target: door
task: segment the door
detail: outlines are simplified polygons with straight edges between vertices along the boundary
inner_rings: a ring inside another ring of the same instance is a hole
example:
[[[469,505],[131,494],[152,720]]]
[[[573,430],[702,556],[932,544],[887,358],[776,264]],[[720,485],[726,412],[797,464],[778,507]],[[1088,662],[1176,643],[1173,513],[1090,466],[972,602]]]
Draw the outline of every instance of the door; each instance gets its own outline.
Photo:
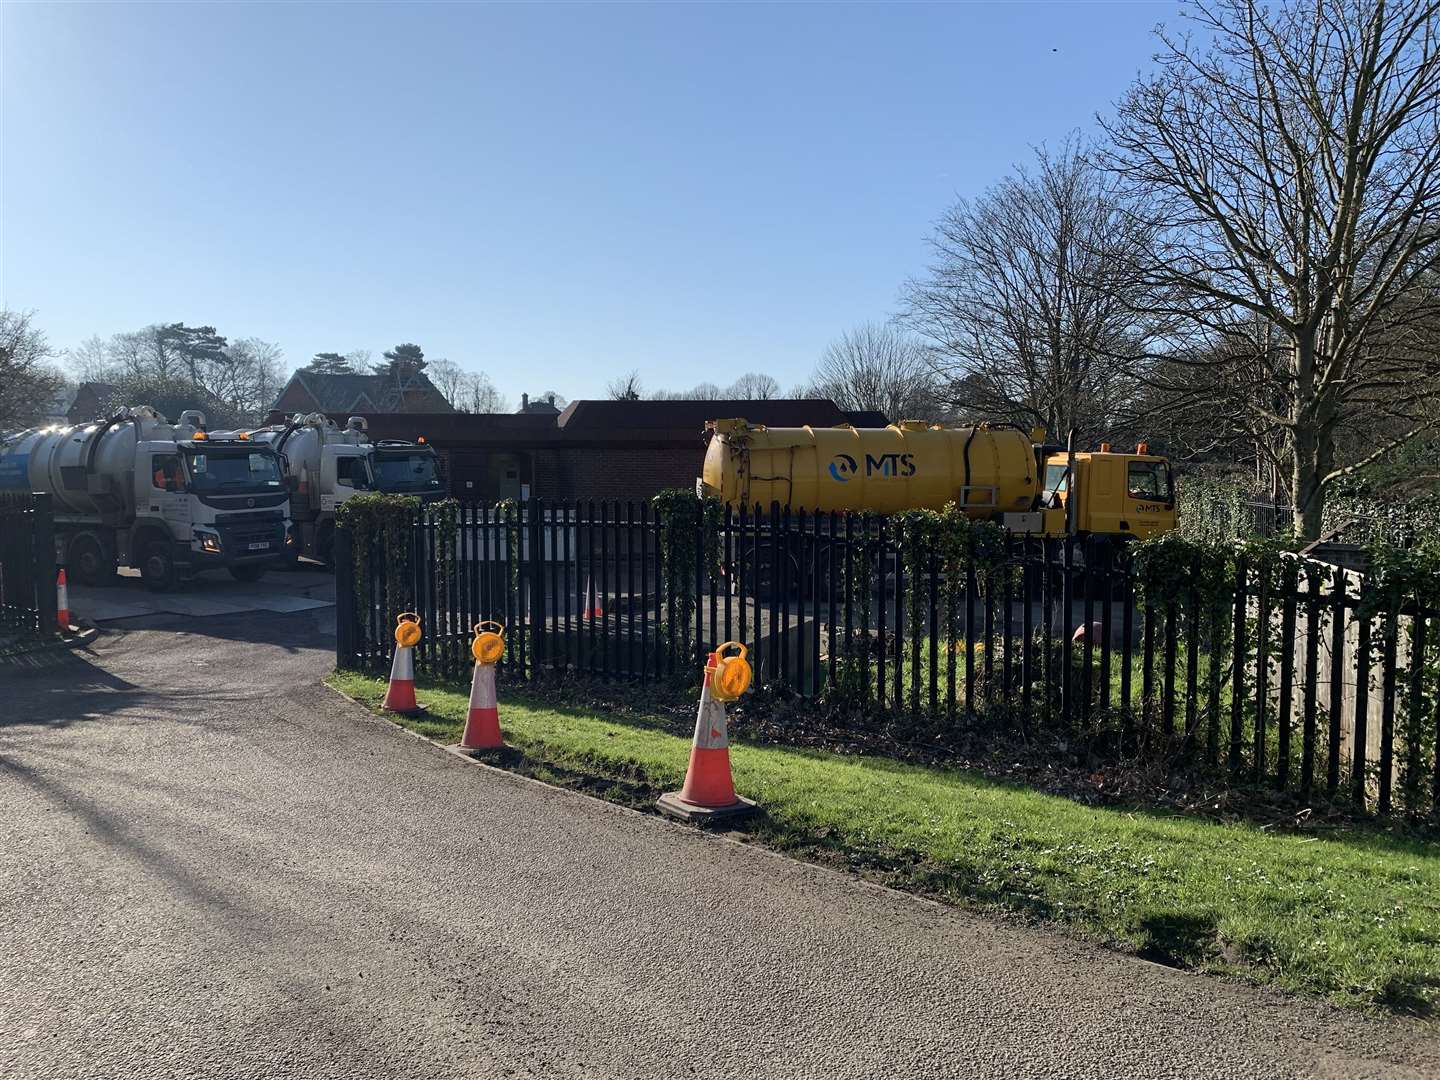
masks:
[[[148,508],[148,516],[161,519],[169,528],[172,538],[188,542],[191,535],[191,520],[190,501],[181,456],[175,452],[158,452],[149,454],[149,475],[148,502],[141,504]]]

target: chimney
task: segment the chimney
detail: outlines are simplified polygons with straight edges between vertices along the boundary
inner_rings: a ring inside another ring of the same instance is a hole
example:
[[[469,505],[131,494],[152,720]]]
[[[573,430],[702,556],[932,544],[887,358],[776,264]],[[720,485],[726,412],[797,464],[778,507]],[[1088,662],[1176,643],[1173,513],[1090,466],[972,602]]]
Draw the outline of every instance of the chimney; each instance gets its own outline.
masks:
[[[522,393],[522,407],[521,411],[524,412],[528,410],[529,402],[528,393]]]

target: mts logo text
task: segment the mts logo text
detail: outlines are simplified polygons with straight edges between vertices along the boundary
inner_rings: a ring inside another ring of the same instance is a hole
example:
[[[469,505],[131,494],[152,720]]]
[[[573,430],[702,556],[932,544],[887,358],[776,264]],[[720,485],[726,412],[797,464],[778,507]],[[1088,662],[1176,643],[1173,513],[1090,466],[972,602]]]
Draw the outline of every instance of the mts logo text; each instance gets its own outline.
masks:
[[[863,474],[867,477],[895,478],[913,476],[916,472],[912,454],[895,452],[877,455],[865,454],[863,458]],[[861,471],[862,465],[855,457],[841,452],[828,464],[829,473],[835,481],[846,482]]]

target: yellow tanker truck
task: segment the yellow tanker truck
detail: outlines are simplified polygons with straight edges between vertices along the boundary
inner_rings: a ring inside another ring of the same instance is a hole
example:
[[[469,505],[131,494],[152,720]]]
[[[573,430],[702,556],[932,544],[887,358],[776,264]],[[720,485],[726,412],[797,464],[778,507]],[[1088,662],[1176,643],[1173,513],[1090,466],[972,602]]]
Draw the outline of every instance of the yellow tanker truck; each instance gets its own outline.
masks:
[[[712,433],[696,492],[734,505],[768,508],[773,504],[811,511],[864,511],[888,513],[956,504],[971,517],[996,521],[1013,532],[1062,537],[1072,526],[1075,534],[1144,539],[1172,530],[1177,522],[1170,464],[1141,443],[1134,453],[1115,453],[1104,443],[1097,452],[1075,452],[1072,478],[1067,451],[1044,443],[1044,432],[986,425],[953,429],[909,419],[883,428],[770,428],[749,425],[744,419],[720,419],[706,424]]]

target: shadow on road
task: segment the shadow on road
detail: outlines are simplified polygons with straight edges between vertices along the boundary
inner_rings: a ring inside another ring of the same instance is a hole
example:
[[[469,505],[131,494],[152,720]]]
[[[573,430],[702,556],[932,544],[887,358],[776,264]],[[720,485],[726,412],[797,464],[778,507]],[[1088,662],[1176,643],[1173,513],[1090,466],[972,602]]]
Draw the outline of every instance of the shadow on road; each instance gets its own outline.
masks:
[[[118,825],[113,818],[83,796],[12,760],[0,756],[0,775],[22,783],[52,805],[67,812],[84,823],[88,834],[115,851],[138,862],[152,875],[163,880],[177,892],[192,901],[207,908],[231,912],[237,910],[230,899],[209,885],[179,861],[145,844]]]
[[[261,646],[278,648],[291,655],[310,650],[334,650],[335,610],[331,607],[291,613],[251,612],[198,617],[162,613],[126,619],[122,622],[102,627],[103,635],[118,638],[141,632],[169,632],[181,637],[188,635],[232,642],[240,646]]]
[[[91,655],[69,651],[49,650],[19,658],[29,663],[0,663],[0,733],[31,727],[63,728],[126,711],[182,712],[198,695],[193,688],[158,689],[141,687],[102,668]],[[246,700],[248,693],[204,692],[205,700],[218,702]],[[34,661],[34,657],[44,655],[44,660]]]

